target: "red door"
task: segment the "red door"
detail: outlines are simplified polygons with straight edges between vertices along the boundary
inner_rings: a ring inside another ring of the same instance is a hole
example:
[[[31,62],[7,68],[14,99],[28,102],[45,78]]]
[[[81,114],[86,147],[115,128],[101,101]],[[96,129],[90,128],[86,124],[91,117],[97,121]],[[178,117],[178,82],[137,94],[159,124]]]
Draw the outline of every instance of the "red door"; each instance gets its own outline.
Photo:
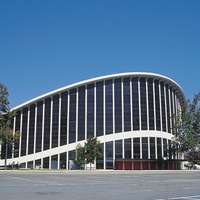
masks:
[[[134,170],[140,170],[140,162],[134,162]]]
[[[115,169],[118,170],[123,170],[123,161],[115,161]]]
[[[132,170],[132,162],[130,161],[125,161],[124,164],[124,170]]]
[[[142,170],[148,170],[148,162],[142,162]]]

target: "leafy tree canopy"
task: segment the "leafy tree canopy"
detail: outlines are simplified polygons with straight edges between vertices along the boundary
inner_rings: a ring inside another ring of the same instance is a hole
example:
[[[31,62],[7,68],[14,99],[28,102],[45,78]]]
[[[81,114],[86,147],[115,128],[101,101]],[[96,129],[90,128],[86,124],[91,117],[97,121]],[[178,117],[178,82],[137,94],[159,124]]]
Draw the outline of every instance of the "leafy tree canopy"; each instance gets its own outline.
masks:
[[[75,151],[72,157],[73,162],[77,170],[78,169],[82,169],[80,170],[84,169],[86,163],[85,156],[85,148],[80,144],[79,143],[76,147]]]
[[[1,82],[0,85],[0,114],[2,115],[3,113],[7,113],[9,110],[9,103],[8,98],[9,94],[7,89]]]
[[[101,158],[102,156],[102,147],[100,143],[97,139],[96,137],[89,137],[85,143],[85,148],[86,154],[85,156],[88,163],[90,163],[94,161],[96,157],[97,158]]]
[[[14,111],[10,111],[9,106],[9,101],[8,99],[9,93],[6,87],[1,82],[0,85],[0,143],[2,144],[6,142],[8,145],[12,145],[15,142],[17,142],[20,135],[19,131],[16,131],[13,135],[13,132],[11,128],[12,121],[15,114],[15,112]]]
[[[100,143],[97,139],[96,137],[89,137],[85,143],[84,146],[82,146],[79,144],[77,145],[74,153],[72,158],[75,165],[76,169],[84,169],[86,163],[90,163],[91,164],[95,159],[96,158],[101,158],[102,156],[102,147]],[[90,164],[90,168],[91,170],[91,166]]]
[[[174,134],[175,132],[176,137],[174,140],[178,146],[178,150],[179,152],[183,152],[188,156],[186,156],[188,160],[192,165],[193,167],[194,162],[194,158],[196,154],[196,153],[200,151],[200,123],[200,93],[194,95],[194,99],[191,103],[188,99],[187,105],[184,106],[182,110],[178,115],[173,118],[174,123],[173,128]]]

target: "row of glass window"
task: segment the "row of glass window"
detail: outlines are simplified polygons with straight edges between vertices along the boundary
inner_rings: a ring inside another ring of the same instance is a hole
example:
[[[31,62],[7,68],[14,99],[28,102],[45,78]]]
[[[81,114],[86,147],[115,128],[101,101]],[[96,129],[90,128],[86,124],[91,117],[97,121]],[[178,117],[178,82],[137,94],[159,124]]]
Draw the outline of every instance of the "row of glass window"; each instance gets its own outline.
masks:
[[[132,138],[107,142],[105,144],[102,144],[102,148],[106,150],[103,154],[103,158],[96,160],[96,169],[113,169],[114,160],[121,159],[128,159],[141,160],[139,159],[148,160],[153,160],[158,159],[156,160],[171,159],[178,159],[178,155],[173,151],[172,152],[171,141],[164,138],[144,137],[140,138]],[[33,168],[39,165],[45,168],[58,169],[56,168],[62,169],[66,169],[68,161],[68,169],[74,168],[72,158],[74,151],[69,151],[67,155],[67,152],[61,153],[58,158],[58,155],[54,155],[50,157],[43,158],[43,166],[40,159],[35,161],[35,166],[33,166],[33,161],[27,163],[28,168]],[[105,161],[105,166],[103,165]],[[58,161],[59,158],[59,163]]]
[[[171,133],[171,127],[172,123],[171,116],[180,106],[175,91],[168,84],[149,78],[120,78],[112,80],[108,80],[90,84],[66,91],[47,98],[32,105],[28,108],[24,108],[18,111],[15,120],[15,125],[14,129],[21,131],[20,149],[19,153],[15,153],[16,158],[19,154],[22,156],[74,142],[84,140],[91,136],[101,136],[105,134],[109,134],[129,131],[133,130],[157,130]],[[17,143],[14,148],[20,148]]]

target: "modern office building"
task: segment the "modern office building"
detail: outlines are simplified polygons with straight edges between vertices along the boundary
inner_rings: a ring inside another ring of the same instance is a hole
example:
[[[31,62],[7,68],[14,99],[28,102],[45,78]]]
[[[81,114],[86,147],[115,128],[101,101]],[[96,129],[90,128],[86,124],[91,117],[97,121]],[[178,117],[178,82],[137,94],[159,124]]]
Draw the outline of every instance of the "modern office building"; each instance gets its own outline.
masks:
[[[132,72],[103,76],[76,83],[42,95],[14,108],[17,113],[13,122],[13,131],[19,130],[21,134],[18,145],[17,142],[12,148],[13,151],[9,151],[7,164],[18,163],[22,168],[28,168],[71,169],[72,156],[76,146],[79,142],[82,146],[89,136],[96,137],[102,145],[103,149],[103,158],[95,161],[94,165],[96,169],[119,169],[132,170],[149,169],[153,170],[160,169],[180,169],[181,156],[172,151],[172,145],[171,141],[174,136],[171,128],[173,123],[171,116],[178,113],[185,101],[184,93],[181,88],[176,82],[169,78],[158,74],[139,72]],[[5,143],[1,147],[1,156],[0,165],[4,165],[5,147]]]

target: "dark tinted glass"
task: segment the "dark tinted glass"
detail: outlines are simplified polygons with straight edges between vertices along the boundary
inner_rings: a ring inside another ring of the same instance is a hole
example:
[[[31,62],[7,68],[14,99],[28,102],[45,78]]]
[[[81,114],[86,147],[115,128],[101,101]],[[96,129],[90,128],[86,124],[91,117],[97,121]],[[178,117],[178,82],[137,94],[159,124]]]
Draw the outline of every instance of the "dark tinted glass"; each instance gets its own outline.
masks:
[[[87,138],[89,138],[89,136],[93,137],[94,135],[94,84],[91,84],[87,86]]]
[[[116,141],[115,142],[115,158],[122,158],[123,157],[122,152],[122,140],[118,140]]]
[[[46,150],[50,148],[50,129],[51,113],[51,98],[47,98],[46,100],[45,98],[45,112],[44,127],[44,150]]]
[[[146,79],[144,78],[140,78],[140,93],[141,109],[141,129],[143,130],[147,130],[147,111],[146,96]]]
[[[132,155],[131,157],[131,139],[125,139],[124,142],[124,148],[125,158],[130,159],[131,159]]]
[[[106,145],[106,169],[113,169],[113,142],[107,142]]]
[[[112,80],[107,80],[109,81],[105,81],[105,91],[106,89],[105,94],[106,94],[105,98],[106,102],[105,101],[106,105],[105,105],[106,107],[106,121],[105,119],[106,123],[106,134],[110,134],[113,133],[113,103],[112,86]]]
[[[134,159],[140,159],[140,138],[133,138],[133,147],[134,155]]]
[[[67,116],[68,110],[68,92],[66,91],[62,93],[61,96],[61,115],[60,130],[60,144],[61,146],[67,144],[67,120],[68,114]]]
[[[23,111],[22,126],[21,141],[21,156],[27,155],[26,154],[26,150],[27,134],[27,129],[28,113],[28,108],[24,108]]]
[[[131,110],[130,103],[130,78],[124,78],[123,81],[123,87],[124,103],[124,131],[130,131],[131,129],[131,112],[130,108]]]
[[[159,81],[157,80],[154,81],[155,85],[155,99],[156,113],[156,130],[160,130],[159,131],[161,130],[160,117],[160,96],[159,85]]]
[[[104,119],[103,112],[104,114],[103,109],[104,109],[103,104],[104,99],[103,96],[104,98],[103,91],[103,82],[99,82],[97,83],[96,84],[96,136],[102,136],[103,134],[103,129],[104,125],[103,124]]]
[[[43,101],[41,101],[37,103],[37,121],[36,136],[36,152],[40,152],[41,151],[42,141],[42,127],[43,111]],[[48,128],[50,125],[49,123]]]
[[[144,159],[148,159],[148,138],[147,137],[143,137],[142,140],[142,158]]]
[[[58,128],[59,122],[58,124],[59,120],[59,95],[55,95],[53,98],[53,113],[52,128],[52,148],[57,147],[58,147]]]
[[[69,143],[72,143],[76,141],[76,89],[74,89],[70,91],[70,102],[69,117]]]
[[[122,132],[122,100],[121,85],[121,79],[115,79],[114,83],[115,85],[115,89],[114,87],[115,93],[115,131],[116,133],[121,132]]]
[[[148,98],[149,114],[149,130],[154,130],[154,104],[153,89],[153,81],[152,79],[148,79]]]
[[[35,104],[34,104],[30,106],[30,112],[29,127],[29,137],[28,142],[29,140],[28,147],[28,154],[30,154],[34,153],[34,138],[35,122]]]
[[[133,109],[132,107],[133,111],[133,130],[139,130],[139,107],[138,92],[138,78],[132,78],[132,105]]]
[[[85,138],[85,86],[83,86],[78,89],[78,141],[86,139]]]

